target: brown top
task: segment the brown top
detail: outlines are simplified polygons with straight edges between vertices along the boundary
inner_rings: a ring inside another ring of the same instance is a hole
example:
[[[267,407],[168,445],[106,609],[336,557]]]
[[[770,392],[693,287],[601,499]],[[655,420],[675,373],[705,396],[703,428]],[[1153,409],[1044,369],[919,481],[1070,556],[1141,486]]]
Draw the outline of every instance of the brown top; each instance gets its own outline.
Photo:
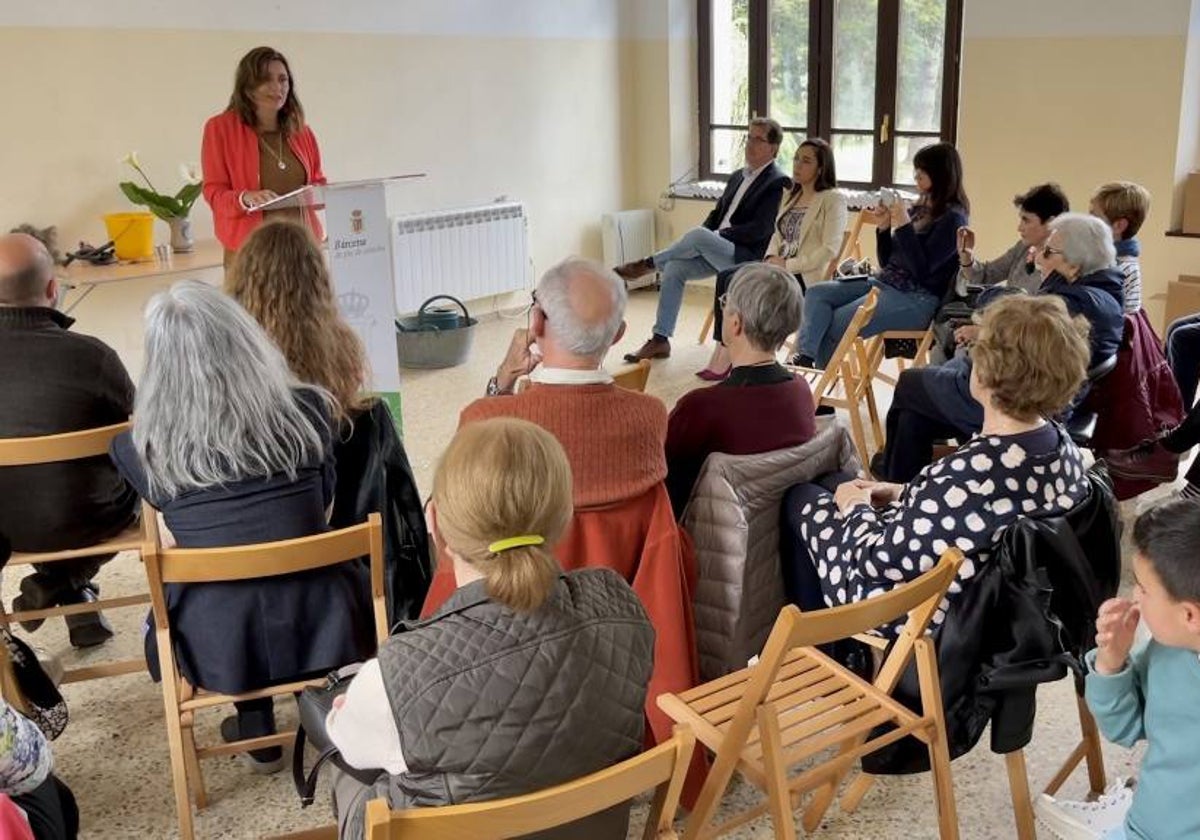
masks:
[[[270,131],[259,134],[260,170],[260,189],[273,191],[279,196],[298,189],[308,183],[307,174],[302,164],[279,131]],[[304,210],[298,207],[264,211],[264,221],[283,219],[306,225]],[[280,168],[281,159],[286,168]]]
[[[460,415],[460,425],[501,416],[517,417],[535,423],[553,434],[564,447],[573,475],[574,503],[577,510],[620,502],[642,495],[664,479],[667,473],[664,445],[667,424],[666,407],[656,397],[620,388],[612,384],[558,385],[532,383],[519,395],[486,397],[469,404]]]

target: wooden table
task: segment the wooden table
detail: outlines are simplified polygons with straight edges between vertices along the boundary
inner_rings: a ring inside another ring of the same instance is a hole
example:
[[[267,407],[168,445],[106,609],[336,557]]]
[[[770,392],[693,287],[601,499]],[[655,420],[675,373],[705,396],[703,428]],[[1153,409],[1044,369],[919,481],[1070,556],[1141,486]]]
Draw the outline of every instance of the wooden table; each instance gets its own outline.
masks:
[[[65,288],[63,307],[64,313],[69,313],[77,306],[99,285],[136,279],[167,276],[220,267],[224,261],[224,248],[217,240],[196,240],[193,252],[174,254],[169,262],[160,262],[153,258],[135,261],[125,261],[99,266],[77,261],[60,272],[61,281]],[[77,289],[80,293],[67,305],[66,294]]]

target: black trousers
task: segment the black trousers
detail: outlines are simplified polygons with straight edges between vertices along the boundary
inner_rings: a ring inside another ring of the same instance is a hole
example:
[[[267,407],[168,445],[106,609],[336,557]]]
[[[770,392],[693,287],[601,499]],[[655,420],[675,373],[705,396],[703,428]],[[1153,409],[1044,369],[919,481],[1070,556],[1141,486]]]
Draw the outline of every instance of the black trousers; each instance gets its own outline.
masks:
[[[821,580],[809,548],[799,534],[803,519],[801,513],[807,504],[819,497],[833,493],[839,485],[851,480],[856,476],[838,471],[818,477],[813,482],[795,485],[786,492],[781,509],[780,536],[780,555],[785,594],[789,602],[795,604],[804,612],[826,608]]]
[[[79,814],[75,799],[69,788],[52,773],[40,786],[28,793],[12,797],[13,802],[25,812],[35,838],[39,840],[76,840],[79,827]]]

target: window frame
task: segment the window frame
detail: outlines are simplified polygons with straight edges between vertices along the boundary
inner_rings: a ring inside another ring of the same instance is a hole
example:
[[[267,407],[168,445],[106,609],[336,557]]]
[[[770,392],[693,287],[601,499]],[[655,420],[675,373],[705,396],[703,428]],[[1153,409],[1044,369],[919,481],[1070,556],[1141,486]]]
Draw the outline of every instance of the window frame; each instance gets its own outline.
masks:
[[[879,0],[875,95],[875,126],[869,130],[840,130],[837,134],[870,136],[873,140],[873,172],[884,176],[868,182],[841,180],[840,186],[868,189],[897,184],[895,161],[895,116],[897,92],[900,9],[900,0]],[[832,100],[835,0],[809,0],[809,90],[806,126],[782,126],[785,133],[803,130],[808,137],[821,137],[829,141],[832,133]],[[713,130],[745,130],[746,126],[712,122],[712,0],[697,0],[698,20],[699,159],[697,168],[700,180],[727,180],[730,174],[713,172],[711,163]],[[941,130],[937,132],[904,131],[901,136],[934,137],[956,143],[961,69],[963,0],[946,0],[946,29],[943,52]],[[770,0],[748,0],[748,103],[750,118],[769,113],[770,87]],[[888,116],[888,139],[881,142],[882,124],[880,113]]]

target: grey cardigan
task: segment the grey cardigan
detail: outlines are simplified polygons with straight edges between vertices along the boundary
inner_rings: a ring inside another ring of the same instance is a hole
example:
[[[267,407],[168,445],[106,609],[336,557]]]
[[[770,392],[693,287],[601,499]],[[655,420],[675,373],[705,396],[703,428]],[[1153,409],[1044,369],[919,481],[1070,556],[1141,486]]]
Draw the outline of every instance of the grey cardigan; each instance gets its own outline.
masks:
[[[970,266],[960,268],[957,278],[957,289],[960,295],[965,295],[967,285],[993,286],[1004,283],[1011,288],[1022,289],[1031,294],[1036,292],[1041,285],[1042,277],[1037,271],[1029,274],[1026,270],[1026,254],[1029,247],[1019,240],[998,258],[984,262],[975,259]]]

